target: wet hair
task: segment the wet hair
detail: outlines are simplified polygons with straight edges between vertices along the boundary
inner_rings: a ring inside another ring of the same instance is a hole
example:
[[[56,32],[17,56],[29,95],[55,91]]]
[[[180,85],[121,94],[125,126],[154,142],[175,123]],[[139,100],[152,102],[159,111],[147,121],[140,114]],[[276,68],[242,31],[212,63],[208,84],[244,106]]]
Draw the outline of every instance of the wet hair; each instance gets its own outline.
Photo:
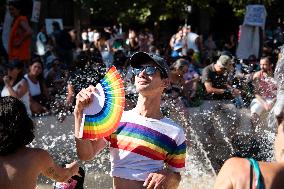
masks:
[[[16,98],[12,97],[1,97],[0,100],[0,155],[3,156],[8,155],[14,153],[18,149],[30,143],[34,138],[34,126],[33,122],[28,115],[25,106],[21,101]]]
[[[170,70],[175,70],[176,69],[181,70],[183,67],[188,65],[190,63],[185,59],[181,58],[177,60],[170,66]]]

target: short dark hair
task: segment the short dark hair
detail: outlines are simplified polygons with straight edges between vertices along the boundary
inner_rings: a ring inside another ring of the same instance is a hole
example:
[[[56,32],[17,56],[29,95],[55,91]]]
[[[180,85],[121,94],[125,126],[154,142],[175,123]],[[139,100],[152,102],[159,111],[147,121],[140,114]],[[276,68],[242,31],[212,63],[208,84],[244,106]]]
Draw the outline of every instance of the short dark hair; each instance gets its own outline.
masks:
[[[35,137],[33,132],[34,130],[34,126],[33,122],[27,113],[25,106],[21,101],[16,98],[12,97],[1,97],[0,100],[0,155],[3,156],[13,153],[18,149],[28,144],[33,141],[34,137]]]
[[[263,56],[259,59],[262,60],[267,60],[270,66],[271,65],[272,65],[271,57],[269,56]]]

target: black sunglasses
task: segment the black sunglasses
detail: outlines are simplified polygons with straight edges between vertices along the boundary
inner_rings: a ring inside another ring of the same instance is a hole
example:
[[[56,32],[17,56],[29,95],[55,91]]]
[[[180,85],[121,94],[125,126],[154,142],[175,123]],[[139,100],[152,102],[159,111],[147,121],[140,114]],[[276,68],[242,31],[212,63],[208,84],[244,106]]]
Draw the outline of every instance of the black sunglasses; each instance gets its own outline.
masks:
[[[145,70],[145,72],[147,75],[151,75],[155,74],[156,71],[159,70],[162,72],[161,69],[155,66],[151,66],[149,65],[147,66],[141,66],[133,68],[132,72],[133,72],[134,75],[138,76],[141,72]]]

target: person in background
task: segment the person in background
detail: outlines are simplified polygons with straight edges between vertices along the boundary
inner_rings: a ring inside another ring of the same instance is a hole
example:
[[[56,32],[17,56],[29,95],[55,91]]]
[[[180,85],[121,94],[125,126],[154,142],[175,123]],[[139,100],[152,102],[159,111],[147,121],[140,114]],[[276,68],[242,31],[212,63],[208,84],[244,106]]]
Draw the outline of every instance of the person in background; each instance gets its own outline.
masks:
[[[56,165],[49,153],[45,150],[37,148],[33,148],[25,146],[32,142],[34,138],[34,126],[33,122],[30,118],[23,103],[16,98],[12,97],[1,97],[0,101],[0,170],[1,174],[0,181],[1,188],[10,189],[20,188],[31,189],[36,188],[37,179],[40,174],[59,182],[66,182],[74,175],[78,175],[79,166],[76,161],[66,165],[66,168]]]
[[[230,34],[228,38],[225,40],[224,44],[223,51],[227,51],[230,52],[234,57],[236,50],[237,46],[237,42],[235,37],[234,34]]]
[[[75,43],[72,42],[72,40],[71,36],[67,30],[61,29],[59,22],[54,21],[52,24],[53,28],[53,31],[51,35],[52,43],[55,49],[56,55],[64,64],[64,69],[69,69],[73,61],[73,49],[77,48],[76,47]]]
[[[49,69],[44,73],[45,82],[49,92],[50,95],[51,93],[51,96],[55,96],[58,91],[62,90],[63,87],[64,89],[64,85],[66,82],[67,71],[62,70],[60,66],[61,65],[61,61],[57,58],[54,58],[48,65]]]
[[[260,118],[261,114],[265,111],[270,111],[276,99],[276,93],[277,89],[275,80],[273,79],[273,75],[271,61],[270,63],[269,57],[262,57],[260,61],[260,71],[254,73],[253,78],[254,91],[255,97],[252,101],[250,105],[251,115],[251,122],[253,126],[257,126],[257,124]]]
[[[207,38],[204,42],[204,46],[206,55],[208,58],[212,58],[212,57],[216,56],[217,52],[217,47],[215,41],[213,39],[213,35],[214,34],[210,33]]]
[[[110,68],[113,62],[113,57],[112,48],[110,44],[109,35],[106,33],[103,34],[105,35],[101,35],[101,37],[97,40],[96,47],[100,52],[104,63],[107,68]]]
[[[139,41],[137,32],[133,29],[129,29],[127,42],[126,42],[129,47],[129,51],[131,55],[132,54],[135,52],[139,51],[140,47],[139,45]]]
[[[240,90],[232,88],[228,81],[228,72],[232,71],[233,68],[232,63],[232,58],[227,55],[221,55],[216,62],[209,65],[203,69],[202,76],[202,83],[204,84],[206,95],[206,99],[209,100],[230,100],[234,97],[240,94]]]
[[[237,97],[240,97],[241,91],[233,86],[229,79],[229,75],[233,70],[232,60],[230,56],[222,54],[215,63],[212,63],[204,68],[202,74],[202,83],[204,86],[204,99],[202,103],[201,110],[203,112],[210,112],[205,114],[209,118],[205,120],[204,129],[205,134],[208,135],[208,140],[214,144],[220,143],[224,146],[227,145],[221,143],[223,139],[218,134],[218,125],[226,125],[226,129],[222,133],[222,137],[226,136],[231,143],[236,132],[239,127],[239,122],[234,122],[231,118],[232,117],[237,120],[240,119],[240,114],[233,102]],[[231,154],[234,153],[233,148],[232,149],[225,151]],[[212,120],[211,118],[216,116],[216,119]],[[231,125],[226,123],[233,122]]]
[[[31,46],[32,40],[32,36],[33,32],[28,22],[27,17],[22,15],[21,12],[22,6],[22,2],[20,1],[9,1],[8,6],[9,7],[9,11],[14,20],[11,27],[8,45],[8,51],[9,61],[16,60],[22,61],[26,63],[30,60],[31,56],[30,48]]]
[[[175,34],[171,37],[169,45],[170,45],[171,49],[171,56],[174,60],[175,59],[183,56],[182,51],[183,48],[185,44],[184,34],[183,32],[183,28],[181,25],[178,29],[177,33]]]
[[[195,69],[193,63],[188,63],[188,70],[184,75],[185,83],[185,87],[186,95],[189,101],[192,102],[194,101],[197,96],[198,85],[200,85],[200,76]]]
[[[193,49],[195,53],[196,53],[198,57],[200,57],[201,49],[202,51],[203,47],[202,37],[198,35],[199,34],[193,32],[191,26],[189,25],[183,28],[187,29],[186,30],[186,37],[185,35],[186,44],[187,52],[189,49]]]
[[[43,78],[43,65],[40,58],[38,57],[37,57],[33,59],[32,60],[29,66],[29,70],[27,74],[26,73],[24,77],[28,84],[28,88],[30,95],[30,107],[33,115],[43,114],[49,112],[48,108],[48,104],[49,94],[48,89]]]
[[[90,104],[92,100],[92,95],[97,89],[92,86],[81,90],[76,97],[76,103],[74,111],[75,121],[75,138],[78,157],[84,161],[93,159],[100,151],[106,147],[108,142],[110,146],[111,164],[111,175],[113,178],[113,187],[117,189],[126,189],[124,188],[139,189],[143,188],[152,189],[156,188],[175,189],[178,187],[181,177],[180,173],[183,169],[185,165],[185,153],[186,149],[185,138],[185,134],[182,128],[170,119],[164,117],[160,109],[161,100],[161,96],[166,86],[168,85],[169,69],[166,62],[161,57],[143,52],[137,52],[132,55],[130,59],[130,63],[133,68],[133,72],[135,76],[135,85],[139,95],[137,104],[135,108],[129,111],[125,111],[123,114],[117,130],[108,137],[95,140],[84,140],[79,138],[79,132],[84,108]],[[151,140],[151,145],[148,144]]]
[[[89,49],[89,45],[88,34],[87,29],[82,29],[81,36],[81,41],[82,39],[83,46],[82,50],[85,51]]]
[[[184,78],[184,74],[187,73],[188,69],[188,61],[187,61],[184,59],[177,59],[170,67],[169,79],[170,83],[169,85],[166,89],[166,93],[169,98],[172,99],[182,98],[185,102],[187,101],[186,96],[187,91],[184,90],[185,82]],[[185,106],[181,104],[179,104],[182,106]],[[187,103],[184,104],[187,105]]]
[[[1,92],[1,97],[8,96],[12,96],[19,99],[24,103],[26,108],[29,115],[31,115],[30,102],[30,96],[28,88],[28,84],[26,80],[23,78],[24,74],[23,75],[24,68],[24,64],[20,61],[15,60],[10,63],[6,65],[8,70],[7,76],[6,74],[3,79],[5,84],[4,87]]]
[[[187,120],[189,116],[188,112],[188,108],[190,104],[188,97],[188,93],[185,82],[184,75],[188,70],[188,61],[184,59],[181,58],[177,60],[170,66],[169,79],[169,84],[166,88],[165,92],[162,99],[162,104],[163,110],[166,114],[167,116],[171,116],[174,120],[176,122],[180,125],[183,125],[183,127],[187,127],[188,125],[187,121],[181,121],[183,120]]]
[[[40,56],[44,59],[45,59],[45,55],[48,50],[48,36],[46,32],[46,28],[45,25],[42,25],[39,32],[38,31],[36,42],[36,54]]]

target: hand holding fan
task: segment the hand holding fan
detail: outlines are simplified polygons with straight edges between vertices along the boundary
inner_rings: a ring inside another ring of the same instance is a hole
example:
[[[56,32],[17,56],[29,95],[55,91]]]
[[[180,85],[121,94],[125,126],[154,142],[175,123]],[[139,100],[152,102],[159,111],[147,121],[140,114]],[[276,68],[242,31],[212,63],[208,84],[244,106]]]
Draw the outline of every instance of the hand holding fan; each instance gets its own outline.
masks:
[[[93,93],[94,97],[92,103],[88,107],[84,109],[82,121],[80,126],[80,130],[79,137],[83,139],[93,139],[102,138],[107,136],[111,134],[117,127],[120,121],[125,105],[125,94],[124,90],[123,81],[119,73],[113,65],[109,70],[102,80],[96,85],[97,93]]]

